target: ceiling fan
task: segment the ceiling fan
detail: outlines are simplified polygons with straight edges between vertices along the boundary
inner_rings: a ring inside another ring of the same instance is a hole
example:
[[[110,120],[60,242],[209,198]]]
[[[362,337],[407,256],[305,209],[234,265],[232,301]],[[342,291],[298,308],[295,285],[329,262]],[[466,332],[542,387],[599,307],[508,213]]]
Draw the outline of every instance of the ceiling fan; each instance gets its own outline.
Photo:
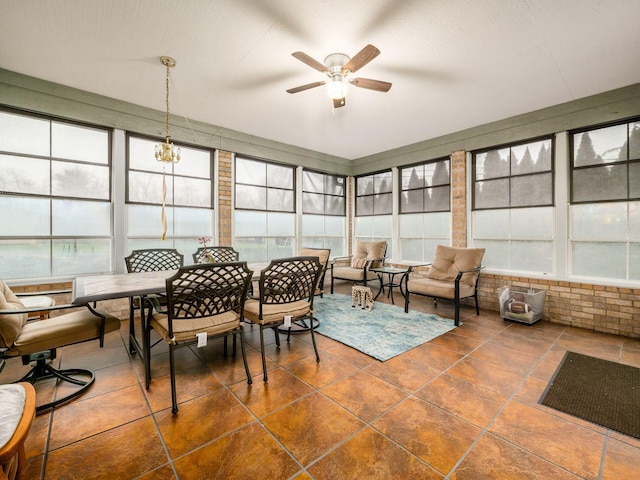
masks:
[[[304,53],[299,51],[292,53],[292,56],[315,69],[327,75],[329,80],[314,82],[286,90],[291,94],[299,92],[327,84],[329,95],[332,99],[334,108],[344,107],[347,87],[348,82],[357,87],[383,92],[387,92],[392,87],[392,83],[364,78],[351,78],[351,75],[374,59],[380,52],[377,48],[370,44],[365,47],[352,58],[342,53],[334,53],[327,56],[323,64]]]

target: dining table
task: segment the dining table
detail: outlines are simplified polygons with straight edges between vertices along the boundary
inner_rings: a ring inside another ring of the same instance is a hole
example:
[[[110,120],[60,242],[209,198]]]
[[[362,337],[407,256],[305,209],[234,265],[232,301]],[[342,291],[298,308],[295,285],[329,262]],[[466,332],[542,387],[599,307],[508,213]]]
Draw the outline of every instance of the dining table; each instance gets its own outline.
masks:
[[[75,277],[73,281],[71,304],[80,306],[94,304],[99,301],[112,300],[122,298],[140,297],[140,320],[142,328],[146,328],[145,323],[145,317],[144,298],[150,295],[163,295],[166,291],[166,280],[176,274],[178,270],[166,270],[142,272],[89,275]],[[131,321],[129,331],[129,352],[133,355],[137,354],[144,363],[144,347],[136,337],[135,326]],[[253,262],[246,265],[253,273],[252,281],[256,281],[260,276],[260,272],[268,266],[270,262]]]

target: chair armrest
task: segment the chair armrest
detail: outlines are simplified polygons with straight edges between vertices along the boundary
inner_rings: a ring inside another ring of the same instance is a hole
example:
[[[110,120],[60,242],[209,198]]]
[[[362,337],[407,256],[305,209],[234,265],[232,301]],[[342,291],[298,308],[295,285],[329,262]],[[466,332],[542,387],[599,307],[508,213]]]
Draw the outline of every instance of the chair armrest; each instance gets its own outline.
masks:
[[[338,260],[342,260],[349,259],[353,257],[353,255],[349,255],[351,256],[343,256],[333,257],[329,259],[329,263],[333,268],[334,263]]]
[[[373,263],[379,261],[381,262],[381,266],[384,266],[385,261],[387,257],[382,257],[378,258],[367,258],[367,260],[363,268],[364,270],[368,270],[372,264]]]
[[[329,264],[328,267],[331,271],[332,272],[331,274],[333,278],[333,275],[334,267],[336,260],[345,260],[349,259],[353,257],[353,255],[349,255],[351,256],[344,256],[334,257],[329,260]]]
[[[36,307],[20,309],[10,310],[0,310],[0,314],[18,314],[38,312],[42,312],[60,310],[75,308],[84,307],[88,307],[88,302],[83,304],[71,304],[57,305],[46,307]]]
[[[463,270],[459,271],[458,275],[456,277],[455,282],[459,282],[463,274],[468,273],[472,273],[476,272],[479,273],[482,269],[486,268],[482,265],[472,269]]]
[[[423,263],[411,265],[412,268],[415,268],[429,266],[429,267],[433,265],[433,263],[431,262],[427,263]]]
[[[144,299],[151,304],[152,309],[159,313],[166,314],[168,313],[168,310],[163,310],[160,302],[159,300],[163,297],[157,296],[148,296]]]

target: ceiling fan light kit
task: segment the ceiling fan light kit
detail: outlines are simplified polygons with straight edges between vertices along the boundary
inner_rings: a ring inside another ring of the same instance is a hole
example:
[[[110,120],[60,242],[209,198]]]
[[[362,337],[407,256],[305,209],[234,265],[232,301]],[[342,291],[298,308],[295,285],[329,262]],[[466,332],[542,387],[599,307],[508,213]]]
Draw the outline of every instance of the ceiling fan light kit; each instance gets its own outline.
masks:
[[[327,93],[331,99],[341,99],[345,98],[348,90],[343,78],[341,77],[334,77],[327,85]]]
[[[327,56],[323,64],[314,59],[303,52],[293,52],[292,56],[329,77],[329,81],[315,82],[286,90],[291,94],[317,87],[321,85],[327,85],[327,93],[332,100],[334,109],[344,106],[349,83],[357,87],[386,93],[391,87],[392,83],[362,78],[348,78],[351,74],[363,67],[381,53],[377,48],[370,44],[365,47],[352,58],[342,53],[334,53]]]

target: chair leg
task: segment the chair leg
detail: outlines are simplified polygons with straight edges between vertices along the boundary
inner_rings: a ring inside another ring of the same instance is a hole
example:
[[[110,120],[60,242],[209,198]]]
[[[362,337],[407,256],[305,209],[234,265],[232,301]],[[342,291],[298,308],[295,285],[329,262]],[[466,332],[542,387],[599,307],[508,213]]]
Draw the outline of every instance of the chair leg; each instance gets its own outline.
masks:
[[[134,341],[131,339],[135,338],[135,324],[134,319],[135,321],[134,311],[133,298],[129,297],[129,314],[130,312],[129,319],[129,353],[135,356],[136,350],[132,343]]]
[[[479,315],[479,308],[477,292],[474,295],[475,302],[476,308],[476,314]]]
[[[236,347],[237,343],[236,339],[236,335],[234,332],[232,343],[233,341],[232,348],[232,355],[235,359],[237,350]],[[242,332],[240,332],[240,335],[242,335]]]
[[[332,273],[331,280],[331,284],[330,293],[333,294],[334,294],[334,278]]]
[[[143,358],[145,377],[145,387],[148,391],[150,385],[151,375],[150,357],[151,353],[151,334],[150,317],[145,321],[143,317],[141,317],[143,320],[142,330],[143,338]],[[149,312],[149,317],[152,311],[150,307]]]
[[[244,346],[243,334],[243,330],[242,326],[239,333],[240,337],[240,347],[247,376],[247,382],[248,384],[252,384],[252,380],[247,360],[246,353]],[[236,335],[234,332],[234,347],[235,345],[235,339]]]
[[[281,347],[280,340],[278,329],[277,327],[271,327],[274,332],[276,344],[279,349],[280,345]]]
[[[175,368],[175,364],[174,351],[175,347],[172,343],[169,346],[170,374],[171,385],[172,403],[172,413],[175,414],[178,412],[177,395],[176,391]]]
[[[310,322],[310,327],[312,342],[314,349],[316,357],[316,362],[320,363],[320,359],[317,347],[314,331],[314,326],[313,322],[315,317],[311,317]]]
[[[460,301],[457,297],[455,300],[454,298],[455,311],[454,324],[456,327],[460,325]]]
[[[405,313],[408,313],[409,309],[409,293],[407,290],[405,297],[405,304],[404,309]]]
[[[265,352],[263,327],[264,326],[260,325],[260,342],[262,359],[263,373],[263,381],[266,382],[268,381],[267,371],[266,364],[266,356]]]

